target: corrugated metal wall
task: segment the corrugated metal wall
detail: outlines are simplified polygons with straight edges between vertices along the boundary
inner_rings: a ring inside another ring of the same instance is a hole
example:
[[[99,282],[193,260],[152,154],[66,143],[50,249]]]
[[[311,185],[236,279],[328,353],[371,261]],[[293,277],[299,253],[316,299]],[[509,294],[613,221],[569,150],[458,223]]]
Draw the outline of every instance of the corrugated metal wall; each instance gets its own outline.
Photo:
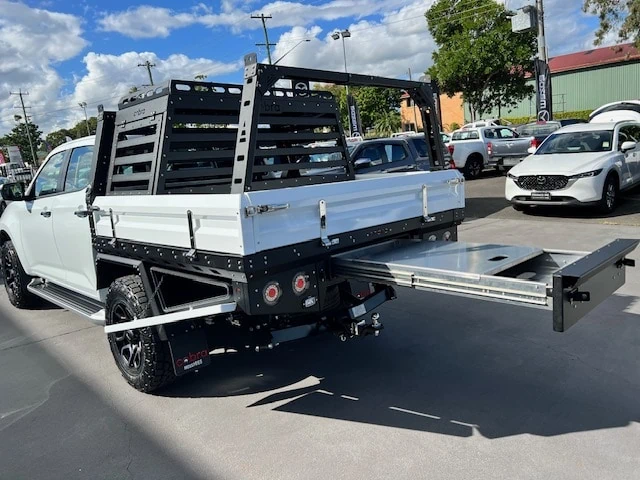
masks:
[[[567,112],[583,110],[592,110],[604,104],[619,100],[640,99],[640,62],[617,65],[595,69],[591,69],[561,74],[552,75],[552,87],[554,112]],[[535,116],[535,95],[530,99],[525,99],[514,109],[508,112],[503,108],[502,117],[510,117]],[[483,115],[484,118],[492,118],[498,116],[497,110]],[[468,121],[470,116],[468,107],[465,103],[465,117]]]

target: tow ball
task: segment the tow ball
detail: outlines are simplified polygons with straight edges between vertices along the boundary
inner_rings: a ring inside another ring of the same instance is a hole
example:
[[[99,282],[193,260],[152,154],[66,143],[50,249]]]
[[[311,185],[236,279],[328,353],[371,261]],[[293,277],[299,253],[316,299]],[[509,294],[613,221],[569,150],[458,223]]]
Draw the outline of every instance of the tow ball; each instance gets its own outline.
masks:
[[[380,317],[379,313],[376,312],[371,314],[371,322],[368,324],[365,318],[357,322],[353,322],[349,324],[347,331],[341,332],[338,336],[341,341],[345,341],[350,338],[357,337],[364,337],[370,335],[379,336],[380,332],[385,326],[379,321]]]

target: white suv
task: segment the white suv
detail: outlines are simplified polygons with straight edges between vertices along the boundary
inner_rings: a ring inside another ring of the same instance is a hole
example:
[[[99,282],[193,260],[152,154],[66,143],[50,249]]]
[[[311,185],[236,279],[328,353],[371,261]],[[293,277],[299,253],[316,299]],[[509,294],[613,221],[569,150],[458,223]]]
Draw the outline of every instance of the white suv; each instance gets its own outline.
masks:
[[[640,122],[629,121],[602,123],[576,124],[561,128],[548,137],[535,152],[510,171],[507,177],[505,191],[506,199],[511,202],[517,211],[532,205],[596,205],[606,214],[615,209],[620,191],[626,190],[640,183],[640,149],[637,142],[640,138]]]

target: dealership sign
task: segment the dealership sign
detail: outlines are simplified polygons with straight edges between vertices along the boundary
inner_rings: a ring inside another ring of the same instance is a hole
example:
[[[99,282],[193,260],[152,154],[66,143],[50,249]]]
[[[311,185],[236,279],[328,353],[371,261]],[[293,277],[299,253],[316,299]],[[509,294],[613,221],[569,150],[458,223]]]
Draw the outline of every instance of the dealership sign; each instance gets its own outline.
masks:
[[[536,73],[536,87],[537,93],[536,97],[537,117],[537,121],[548,121],[552,119],[552,99],[551,78],[549,68],[547,63],[539,59],[535,61]]]
[[[357,104],[355,98],[351,95],[347,95],[347,102],[349,119],[350,129],[351,127],[350,136],[355,137],[362,136],[362,130],[361,121]]]

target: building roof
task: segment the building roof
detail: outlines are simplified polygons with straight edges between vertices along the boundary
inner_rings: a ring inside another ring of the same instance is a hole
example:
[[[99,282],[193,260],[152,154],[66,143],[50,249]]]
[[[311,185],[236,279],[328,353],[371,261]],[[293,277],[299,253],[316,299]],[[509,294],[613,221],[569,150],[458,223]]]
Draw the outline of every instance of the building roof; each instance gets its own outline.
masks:
[[[609,47],[605,47],[557,56],[550,58],[549,62],[549,66],[551,73],[558,73],[565,72],[623,62],[633,60],[640,60],[640,52],[630,43]]]

